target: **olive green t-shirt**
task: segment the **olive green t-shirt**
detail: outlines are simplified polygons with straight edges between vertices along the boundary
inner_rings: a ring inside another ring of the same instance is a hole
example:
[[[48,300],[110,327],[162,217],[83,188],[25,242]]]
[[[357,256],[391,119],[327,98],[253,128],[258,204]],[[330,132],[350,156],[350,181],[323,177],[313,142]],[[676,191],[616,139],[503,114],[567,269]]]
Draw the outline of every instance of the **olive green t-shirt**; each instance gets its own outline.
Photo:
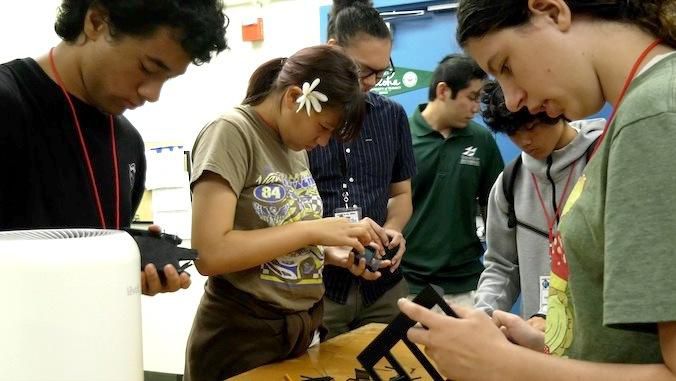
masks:
[[[627,363],[662,363],[656,322],[676,321],[676,174],[676,54],[671,54],[640,74],[633,82],[602,144],[588,165],[568,199],[560,227],[565,255],[562,261],[567,262],[569,270],[568,279],[557,275],[553,257],[546,336],[545,340],[550,353],[589,361]]]
[[[318,219],[322,217],[322,202],[309,168],[306,151],[296,152],[285,146],[276,132],[268,127],[264,123],[251,107],[239,106],[205,127],[198,136],[193,151],[193,170],[191,184],[195,183],[205,171],[216,173],[228,182],[238,198],[235,212],[234,230],[252,230],[278,226],[303,220]],[[324,258],[322,251],[316,246],[309,246],[281,256],[269,262],[251,269],[220,275],[236,287],[277,308],[288,311],[300,311],[308,309],[321,298],[324,292],[322,273]],[[237,248],[233,247],[230,255],[237,255]]]

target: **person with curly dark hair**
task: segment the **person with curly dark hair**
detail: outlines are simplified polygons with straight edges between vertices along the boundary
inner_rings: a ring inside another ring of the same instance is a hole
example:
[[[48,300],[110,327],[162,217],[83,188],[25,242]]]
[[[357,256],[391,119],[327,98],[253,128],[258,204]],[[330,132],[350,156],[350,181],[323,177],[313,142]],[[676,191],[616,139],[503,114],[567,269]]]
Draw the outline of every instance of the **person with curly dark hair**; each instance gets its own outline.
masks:
[[[604,119],[583,120],[568,123],[562,116],[551,118],[544,112],[533,115],[525,108],[512,113],[507,108],[502,90],[497,82],[489,81],[483,87],[481,96],[483,120],[493,132],[506,134],[523,151],[521,155],[508,164],[493,186],[488,201],[488,214],[486,236],[487,249],[483,256],[485,269],[481,274],[473,305],[491,314],[496,310],[509,311],[521,294],[521,315],[531,325],[544,331],[547,308],[546,294],[551,266],[548,251],[550,234],[558,230],[558,214],[565,203],[574,183],[582,174],[594,143],[603,130]],[[557,217],[547,221],[546,214]]]
[[[676,257],[674,228],[676,177],[673,148],[676,137],[676,0],[461,0],[458,9],[457,42],[500,83],[508,110],[516,112],[525,106],[531,113],[545,112],[551,118],[562,116],[572,121],[597,113],[607,101],[614,107],[589,163],[572,190],[563,209],[558,231],[552,236],[549,251],[552,263],[545,334],[529,325],[520,317],[501,311],[494,312],[491,320],[483,311],[456,308],[460,319],[445,317],[402,301],[399,308],[430,330],[414,328],[407,333],[411,341],[424,345],[448,378],[459,380],[621,380],[647,381],[676,380],[676,305],[674,301]]]
[[[7,179],[0,188],[0,230],[51,228],[106,228],[117,229],[129,226],[143,194],[145,175],[144,145],[139,133],[122,114],[126,110],[157,101],[163,84],[168,80],[184,73],[190,63],[202,64],[227,47],[225,36],[226,18],[220,0],[150,1],[128,0],[62,0],[54,29],[63,40],[46,54],[36,59],[28,58],[14,60],[0,65],[0,162]],[[140,274],[143,294],[151,295],[189,287],[190,279],[187,273],[179,274],[171,264],[162,269],[167,279],[162,283],[155,265],[149,263]]]

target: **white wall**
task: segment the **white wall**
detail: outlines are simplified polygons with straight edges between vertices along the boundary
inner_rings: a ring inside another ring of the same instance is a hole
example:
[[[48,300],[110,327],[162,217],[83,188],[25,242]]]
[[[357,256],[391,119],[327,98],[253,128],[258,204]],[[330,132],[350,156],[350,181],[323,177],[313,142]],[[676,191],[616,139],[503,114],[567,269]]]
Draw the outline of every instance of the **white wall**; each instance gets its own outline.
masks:
[[[329,4],[331,0],[309,0],[263,1],[264,6],[252,5],[254,1],[236,0],[225,10],[231,21],[227,33],[230,50],[221,54],[209,64],[199,67],[191,66],[185,75],[167,83],[162,92],[160,101],[125,114],[136,126],[146,142],[168,142],[192,147],[192,141],[203,125],[225,110],[239,103],[245,94],[249,75],[258,65],[271,58],[290,55],[301,48],[319,43],[319,6]],[[197,303],[202,294],[203,279],[192,267],[193,285],[190,289],[174,294],[143,298],[144,366],[146,370],[182,374],[185,344]],[[23,57],[38,57],[60,41],[53,31],[54,19],[60,0],[41,0],[37,1],[21,1],[1,4],[0,17],[0,62]],[[265,42],[253,44],[241,41],[241,24],[257,17],[264,18]]]
[[[262,7],[254,6],[239,6],[226,8],[226,13],[230,18],[230,26],[227,31],[230,50],[222,53],[208,64],[199,67],[191,66],[185,75],[168,82],[163,89],[160,101],[130,112],[126,114],[142,133],[146,141],[168,141],[185,143],[186,147],[192,147],[193,140],[202,127],[220,113],[240,103],[245,94],[249,77],[256,67],[270,58],[288,56],[301,48],[319,43],[319,6],[327,1],[313,0],[290,0],[273,2]],[[241,26],[243,21],[247,22],[258,17],[263,17],[265,42],[255,44],[241,41]]]
[[[239,103],[244,96],[249,76],[258,65],[271,58],[291,55],[300,48],[320,43],[319,36],[319,6],[329,4],[331,0],[266,0],[264,6],[250,5],[231,5],[226,8],[226,13],[230,18],[230,26],[227,31],[230,50],[222,53],[209,63],[199,67],[191,65],[185,75],[172,80],[165,84],[159,102],[129,112],[125,114],[135,125],[147,142],[166,141],[183,144],[190,147],[194,138],[203,125],[225,110]],[[35,57],[45,53],[60,41],[53,30],[53,23],[60,0],[41,0],[37,3],[33,1],[12,2],[10,11],[9,4],[2,4],[0,14],[0,62],[28,56]],[[261,16],[264,20],[265,41],[261,43],[241,42],[241,24]],[[228,2],[232,4],[253,4],[262,2],[238,0]]]

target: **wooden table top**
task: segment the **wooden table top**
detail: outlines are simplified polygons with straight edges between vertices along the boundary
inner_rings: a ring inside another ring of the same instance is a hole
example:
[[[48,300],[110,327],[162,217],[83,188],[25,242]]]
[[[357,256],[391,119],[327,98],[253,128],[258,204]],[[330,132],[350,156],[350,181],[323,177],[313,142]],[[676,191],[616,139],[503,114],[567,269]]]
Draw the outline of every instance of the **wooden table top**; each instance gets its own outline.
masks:
[[[374,323],[359,328],[355,330],[333,338],[309,349],[307,353],[297,358],[262,366],[229,379],[235,381],[302,381],[301,376],[315,377],[330,376],[337,381],[344,381],[355,378],[355,368],[363,369],[356,357],[387,325]],[[415,380],[427,381],[432,379],[405,345],[400,342],[393,348],[392,352],[396,359]],[[386,367],[386,360],[382,360],[375,368],[382,380],[388,380],[392,377],[396,376],[396,372]]]

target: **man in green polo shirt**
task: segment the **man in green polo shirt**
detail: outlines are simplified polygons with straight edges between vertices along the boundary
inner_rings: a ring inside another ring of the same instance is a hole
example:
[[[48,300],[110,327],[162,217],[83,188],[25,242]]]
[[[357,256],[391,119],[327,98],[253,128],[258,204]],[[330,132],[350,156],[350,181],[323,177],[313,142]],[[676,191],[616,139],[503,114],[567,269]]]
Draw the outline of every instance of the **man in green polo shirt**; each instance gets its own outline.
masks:
[[[410,120],[414,152],[418,171],[412,181],[413,193],[413,214],[404,231],[407,242],[407,252],[403,259],[402,267],[412,293],[418,293],[428,282],[442,287],[448,302],[472,306],[473,294],[483,267],[480,258],[484,251],[476,231],[477,205],[484,211],[492,185],[503,169],[503,162],[493,135],[484,127],[471,120],[479,110],[479,95],[486,75],[472,59],[466,56],[454,54],[444,58],[435,70],[429,92],[429,103],[420,105]]]

